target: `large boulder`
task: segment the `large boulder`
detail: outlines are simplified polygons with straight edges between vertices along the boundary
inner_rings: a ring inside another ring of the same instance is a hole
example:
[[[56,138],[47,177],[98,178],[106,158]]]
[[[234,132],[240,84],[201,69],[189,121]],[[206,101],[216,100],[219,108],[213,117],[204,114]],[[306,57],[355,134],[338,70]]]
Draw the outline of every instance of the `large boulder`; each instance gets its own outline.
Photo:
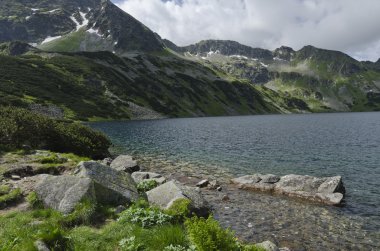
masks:
[[[88,161],[79,163],[78,168],[75,174],[79,177],[87,178],[91,179],[94,183],[95,192],[97,201],[104,204],[108,204],[117,206],[122,204],[129,203],[138,199],[139,198],[139,194],[137,190],[136,185],[130,174],[122,171],[118,171],[109,167],[94,161]]]
[[[120,155],[111,162],[110,167],[118,171],[123,171],[129,173],[140,171],[140,168],[138,164],[135,160],[133,160],[132,156],[126,155]]]
[[[83,200],[87,199],[95,201],[95,195],[94,184],[92,180],[88,178],[83,178],[72,176],[61,176],[43,175],[39,175],[40,180],[37,184],[35,188],[38,198],[42,201],[45,206],[52,208],[65,214],[69,214],[74,210],[76,205]]]
[[[344,197],[345,191],[341,176],[327,177],[314,177],[305,175],[297,175],[291,174],[280,177],[270,174],[267,175],[255,174],[253,175],[248,175],[237,178],[231,180],[232,183],[238,185],[241,189],[260,191],[286,195],[290,197],[294,197],[313,201],[331,205],[340,205]]]
[[[156,184],[160,184],[160,185],[166,182],[166,178],[161,175],[157,173],[149,172],[133,172],[131,176],[133,176],[132,177],[136,183],[139,183],[143,181],[155,180],[158,183]]]
[[[190,210],[199,216],[207,216],[210,210],[207,203],[203,198],[199,190],[195,188],[182,185],[173,181],[169,181],[160,186],[157,187],[147,192],[147,195],[149,203],[157,206],[163,209],[168,209],[176,200],[181,199],[188,199],[191,201],[190,206],[191,206]]]

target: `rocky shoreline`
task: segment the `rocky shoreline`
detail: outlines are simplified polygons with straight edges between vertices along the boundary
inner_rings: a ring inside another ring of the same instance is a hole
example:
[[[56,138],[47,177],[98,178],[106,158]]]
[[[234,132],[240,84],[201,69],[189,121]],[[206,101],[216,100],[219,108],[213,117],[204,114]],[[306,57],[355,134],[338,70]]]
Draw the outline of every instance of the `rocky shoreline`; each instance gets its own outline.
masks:
[[[199,176],[177,170],[163,169],[156,165],[149,166],[142,161],[142,165],[130,156],[122,155],[113,159],[109,158],[99,161],[85,161],[69,172],[30,175],[17,169],[15,174],[10,173],[7,179],[14,187],[19,187],[24,191],[35,191],[46,206],[67,214],[74,210],[76,204],[84,198],[117,206],[118,210],[125,210],[124,204],[135,200],[142,196],[137,190],[138,184],[154,181],[158,186],[145,192],[144,196],[150,204],[155,205],[163,209],[168,209],[177,199],[190,199],[192,212],[200,216],[205,216],[211,213],[219,220],[224,227],[231,227],[242,241],[259,242],[266,240],[262,245],[267,250],[315,250],[319,247],[312,243],[307,243],[307,236],[300,237],[302,230],[295,231],[287,222],[297,215],[306,212],[306,217],[317,220],[321,213],[329,216],[329,209],[308,203],[315,202],[330,205],[341,205],[345,191],[341,177],[318,178],[309,176],[288,175],[283,177],[257,174],[235,178],[220,178],[204,175]],[[262,228],[266,225],[271,226],[277,219],[281,228],[274,227],[272,236],[263,234],[255,228]],[[340,250],[337,247],[319,245],[332,250]],[[265,207],[275,207],[275,210],[266,210]],[[336,229],[332,228],[330,233],[335,233]],[[289,247],[280,249],[276,246]],[[350,224],[348,221],[341,224]],[[315,226],[320,227],[318,222]],[[288,235],[283,234],[288,231]]]

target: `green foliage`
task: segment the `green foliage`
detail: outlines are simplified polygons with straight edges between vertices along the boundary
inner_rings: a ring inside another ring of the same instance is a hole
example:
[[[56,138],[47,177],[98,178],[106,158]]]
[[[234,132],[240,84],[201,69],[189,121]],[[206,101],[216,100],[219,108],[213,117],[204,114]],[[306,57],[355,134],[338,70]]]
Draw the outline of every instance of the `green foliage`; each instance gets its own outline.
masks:
[[[146,228],[158,225],[162,225],[170,223],[173,217],[160,211],[159,209],[150,207],[148,208],[142,208],[130,207],[130,208],[121,213],[119,218],[118,221],[122,223],[123,222],[127,222],[140,225],[144,228]]]
[[[62,164],[68,161],[64,158],[60,158],[57,154],[54,153],[47,157],[43,157],[38,161],[42,164]]]
[[[64,229],[57,223],[63,216],[59,213],[53,210],[34,210],[36,211],[16,212],[0,217],[0,250],[34,250],[33,245],[34,241],[41,239],[45,241],[52,250],[65,250],[63,247],[69,244],[67,239],[64,237],[65,233]]]
[[[96,203],[88,199],[85,199],[76,205],[74,211],[70,214],[64,217],[61,222],[61,225],[68,227],[85,224],[90,224],[94,215],[95,215],[97,207],[96,208]]]
[[[162,250],[165,251],[196,251],[195,247],[193,246],[189,247],[189,248],[178,245],[178,246],[171,245],[166,247]]]
[[[172,204],[166,211],[164,212],[172,216],[178,221],[183,221],[185,218],[190,216],[190,212],[191,202],[189,199],[183,198],[182,198],[175,200]]]
[[[8,193],[4,193],[6,194],[0,196],[0,209],[4,208],[18,200],[22,197],[22,193],[20,188],[15,188],[17,189],[9,190],[8,189]],[[5,191],[6,190],[2,191],[5,192]]]
[[[26,198],[26,200],[33,209],[41,209],[43,208],[43,204],[41,200],[38,197],[37,193],[35,192],[31,192],[31,194],[30,192]]]
[[[149,180],[145,180],[137,184],[137,188],[139,192],[146,192],[151,190],[158,186],[158,184],[156,180],[151,179]]]
[[[189,239],[192,244],[196,247],[198,251],[228,251],[239,250],[239,246],[234,235],[230,230],[226,230],[222,228],[219,224],[211,215],[208,219],[194,217],[190,219],[186,220],[185,224]]]
[[[11,190],[10,186],[8,185],[1,185],[0,188],[0,196],[8,194]]]
[[[59,152],[71,152],[80,155],[88,156],[94,158],[101,158],[108,155],[108,148],[111,143],[102,133],[93,130],[83,125],[76,123],[71,123],[55,120],[42,115],[37,114],[21,108],[9,107],[0,107],[0,142],[5,148],[14,149],[19,148],[25,144],[29,145],[34,148],[44,148]],[[44,159],[46,163],[59,161],[56,159]]]
[[[127,238],[123,238],[119,243],[121,250],[126,251],[138,251],[143,250],[143,246],[142,244],[137,242],[135,236],[134,236]]]

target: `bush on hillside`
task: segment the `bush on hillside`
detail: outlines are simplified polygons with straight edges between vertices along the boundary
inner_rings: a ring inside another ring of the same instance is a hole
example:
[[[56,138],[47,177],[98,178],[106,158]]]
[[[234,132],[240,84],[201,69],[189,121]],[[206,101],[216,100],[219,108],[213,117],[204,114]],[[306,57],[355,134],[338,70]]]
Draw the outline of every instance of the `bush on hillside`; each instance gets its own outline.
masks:
[[[28,145],[34,148],[46,149],[58,152],[68,152],[83,156],[87,156],[93,158],[102,158],[108,155],[108,149],[111,144],[109,140],[101,133],[81,124],[65,121],[56,120],[30,111],[25,109],[13,107],[0,107],[0,150],[5,149],[12,150],[20,148],[24,145]]]

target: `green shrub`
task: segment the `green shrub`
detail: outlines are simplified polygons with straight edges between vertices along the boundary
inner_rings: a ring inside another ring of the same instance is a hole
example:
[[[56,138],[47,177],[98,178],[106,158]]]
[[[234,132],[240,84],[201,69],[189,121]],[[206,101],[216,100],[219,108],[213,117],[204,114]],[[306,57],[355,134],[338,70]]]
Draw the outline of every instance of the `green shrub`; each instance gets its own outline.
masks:
[[[146,192],[151,190],[158,186],[158,184],[156,180],[149,179],[151,180],[145,180],[137,184],[137,188],[139,192]]]
[[[166,211],[164,212],[174,217],[177,221],[181,221],[185,219],[186,217],[190,217],[190,212],[191,202],[189,199],[183,198],[182,198],[175,200],[172,204]]]
[[[232,231],[223,229],[215,219],[211,216],[206,219],[196,217],[186,220],[185,224],[189,239],[191,243],[195,246],[198,251],[229,251],[240,250],[239,245]]]
[[[22,197],[22,193],[20,188],[18,188],[16,189],[10,190],[8,193],[0,196],[0,209],[4,208],[15,202],[21,198]]]
[[[168,223],[172,220],[172,216],[169,215],[162,212],[158,209],[154,208],[139,208],[131,207],[120,214],[120,216],[118,220],[120,222],[127,222],[140,225],[144,228],[151,227],[157,225],[163,225]]]
[[[17,149],[22,147],[22,145],[29,145],[34,148],[39,148],[46,149],[58,152],[65,152],[72,153],[93,158],[102,158],[108,155],[108,149],[111,144],[109,140],[101,133],[81,124],[57,120],[41,115],[32,112],[25,109],[13,107],[0,107],[0,149]]]

